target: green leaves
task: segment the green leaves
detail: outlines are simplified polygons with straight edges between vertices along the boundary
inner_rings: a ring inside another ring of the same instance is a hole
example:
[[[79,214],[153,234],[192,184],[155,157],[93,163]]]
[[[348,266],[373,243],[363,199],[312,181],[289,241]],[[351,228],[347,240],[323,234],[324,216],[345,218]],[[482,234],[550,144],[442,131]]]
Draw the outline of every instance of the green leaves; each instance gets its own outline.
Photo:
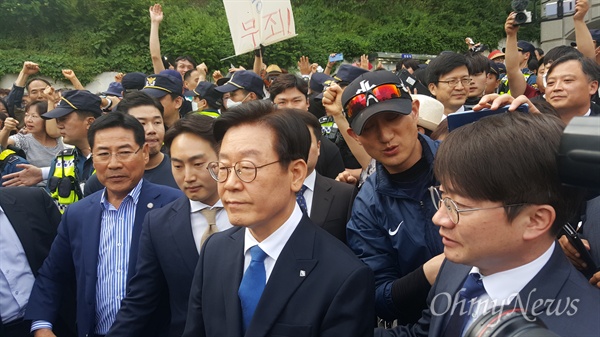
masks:
[[[428,54],[436,54],[443,50],[466,51],[465,36],[494,48],[504,36],[504,22],[510,10],[510,0],[293,0],[292,4],[298,36],[267,47],[264,60],[268,64],[277,64],[284,68],[294,69],[300,56],[304,55],[325,67],[329,53],[342,52],[349,61],[362,55],[377,52],[394,52]],[[150,23],[147,9],[155,0],[1,0],[0,5],[0,75],[19,72],[24,61],[29,60],[40,63],[43,75],[62,80],[61,68],[73,68],[84,85],[104,71],[128,72],[135,71],[152,72],[148,43]],[[170,0],[162,4],[165,17],[160,27],[161,52],[174,58],[183,55],[189,55],[199,62],[206,62],[211,72],[216,69],[226,71],[230,64],[252,68],[253,54],[249,53],[223,61],[219,60],[234,54],[226,16],[222,0]],[[523,39],[539,40],[539,27],[532,25],[521,28],[518,36]]]

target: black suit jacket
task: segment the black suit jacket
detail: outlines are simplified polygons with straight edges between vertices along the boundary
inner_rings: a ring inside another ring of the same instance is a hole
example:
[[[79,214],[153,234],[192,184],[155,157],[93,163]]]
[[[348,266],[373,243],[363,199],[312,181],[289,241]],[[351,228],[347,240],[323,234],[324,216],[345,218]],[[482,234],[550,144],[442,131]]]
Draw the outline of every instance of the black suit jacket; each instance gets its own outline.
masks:
[[[316,173],[315,185],[314,189],[310,219],[316,224],[321,227],[334,236],[346,244],[346,225],[351,216],[352,206],[357,193],[356,187],[346,183],[339,182]]]
[[[597,336],[600,329],[600,323],[598,319],[600,311],[600,290],[589,284],[582,274],[574,268],[565,256],[557,242],[554,251],[550,259],[540,271],[519,293],[520,301],[514,301],[504,309],[513,309],[514,306],[523,308],[530,312],[534,311],[537,318],[542,320],[550,330],[561,336],[569,336],[588,337]],[[442,336],[449,316],[448,305],[453,305],[447,301],[453,298],[461,288],[472,267],[445,261],[438,275],[437,279],[428,296],[428,303],[429,309],[424,310],[422,318],[413,326],[400,326],[390,330],[377,330],[375,336]]]
[[[374,281],[372,271],[355,257],[346,246],[316,226],[304,216],[279,255],[245,336],[368,336],[373,334],[374,312]],[[226,231],[214,234],[203,244],[191,291],[187,320],[184,336],[191,337],[205,336],[230,337],[242,336],[242,314],[238,290],[243,275],[244,257],[244,228],[235,227]]]
[[[0,204],[21,242],[30,268],[34,276],[37,277],[39,269],[49,253],[51,245],[56,235],[61,218],[61,214],[52,199],[45,190],[35,187],[9,187],[0,189]],[[56,323],[55,331],[66,336],[75,335],[74,291],[64,297],[60,320]],[[2,322],[0,318],[0,332],[2,332]]]
[[[193,236],[190,217],[190,203],[188,197],[181,197],[173,202],[147,214],[142,227],[136,272],[128,285],[128,294],[123,301],[115,322],[107,335],[111,337],[120,336],[126,337],[135,336],[140,336],[149,322],[162,297],[168,295],[171,314],[169,336],[181,336],[185,325],[189,295],[195,268],[198,260],[198,255]]]

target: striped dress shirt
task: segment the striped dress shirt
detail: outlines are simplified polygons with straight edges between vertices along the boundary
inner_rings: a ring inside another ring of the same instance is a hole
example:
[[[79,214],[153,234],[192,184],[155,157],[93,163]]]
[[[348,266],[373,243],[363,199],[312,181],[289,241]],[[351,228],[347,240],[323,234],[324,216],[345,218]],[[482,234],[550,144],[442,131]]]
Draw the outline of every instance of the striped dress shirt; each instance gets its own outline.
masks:
[[[121,305],[121,300],[126,296],[126,289],[130,249],[132,233],[142,182],[141,180],[136,187],[125,197],[118,209],[111,205],[106,198],[106,189],[101,199],[102,209],[102,215],[98,256],[96,292],[96,325],[95,334],[105,335],[113,324]]]

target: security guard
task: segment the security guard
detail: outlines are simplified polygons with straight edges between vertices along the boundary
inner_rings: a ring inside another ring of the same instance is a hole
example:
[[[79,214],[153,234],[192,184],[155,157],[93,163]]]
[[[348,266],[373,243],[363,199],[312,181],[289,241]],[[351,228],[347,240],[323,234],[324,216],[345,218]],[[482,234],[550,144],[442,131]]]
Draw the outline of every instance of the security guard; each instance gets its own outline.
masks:
[[[87,130],[97,117],[101,116],[101,98],[86,90],[73,90],[64,92],[62,97],[56,108],[42,115],[44,119],[56,119],[57,126],[63,138],[64,143],[74,146],[59,153],[50,166],[49,176],[47,187],[52,196],[57,202],[62,212],[66,206],[80,200],[83,195],[83,187],[86,181],[94,171],[91,156],[91,152],[87,136]]]
[[[186,91],[185,94],[186,97],[191,97],[193,110],[192,113],[204,115],[215,118],[220,117],[220,110],[222,106],[222,94],[215,90],[216,86],[208,81],[201,81],[195,89]]]

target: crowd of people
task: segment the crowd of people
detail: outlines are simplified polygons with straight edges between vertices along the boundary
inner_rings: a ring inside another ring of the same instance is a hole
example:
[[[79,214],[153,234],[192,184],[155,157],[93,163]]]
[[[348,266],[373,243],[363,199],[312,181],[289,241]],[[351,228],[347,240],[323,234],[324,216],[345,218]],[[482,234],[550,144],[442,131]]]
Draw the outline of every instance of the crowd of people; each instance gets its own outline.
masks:
[[[93,336],[469,336],[504,327],[513,321],[547,335],[596,336],[600,330],[600,269],[592,269],[563,231],[565,223],[574,226],[593,263],[600,267],[600,197],[595,189],[562,184],[557,155],[564,127],[576,118],[600,118],[598,87],[600,79],[600,30],[589,30],[583,20],[590,7],[588,0],[577,0],[573,17],[577,46],[557,46],[546,52],[519,38],[514,12],[506,17],[506,49],[486,52],[472,46],[464,52],[445,51],[426,63],[411,59],[400,61],[393,72],[371,64],[366,54],[354,63],[327,62],[325,69],[301,55],[297,74],[263,62],[267,49],[257,48],[252,69],[232,68],[225,76],[184,55],[171,62],[161,55],[159,32],[164,15],[159,3],[150,7],[149,48],[154,74],[119,73],[104,93],[87,92],[70,68],[62,71],[75,90],[57,89],[37,75],[43,65],[26,60],[16,81],[0,102],[0,336]],[[459,125],[447,126],[456,116],[507,107],[508,111]]]

